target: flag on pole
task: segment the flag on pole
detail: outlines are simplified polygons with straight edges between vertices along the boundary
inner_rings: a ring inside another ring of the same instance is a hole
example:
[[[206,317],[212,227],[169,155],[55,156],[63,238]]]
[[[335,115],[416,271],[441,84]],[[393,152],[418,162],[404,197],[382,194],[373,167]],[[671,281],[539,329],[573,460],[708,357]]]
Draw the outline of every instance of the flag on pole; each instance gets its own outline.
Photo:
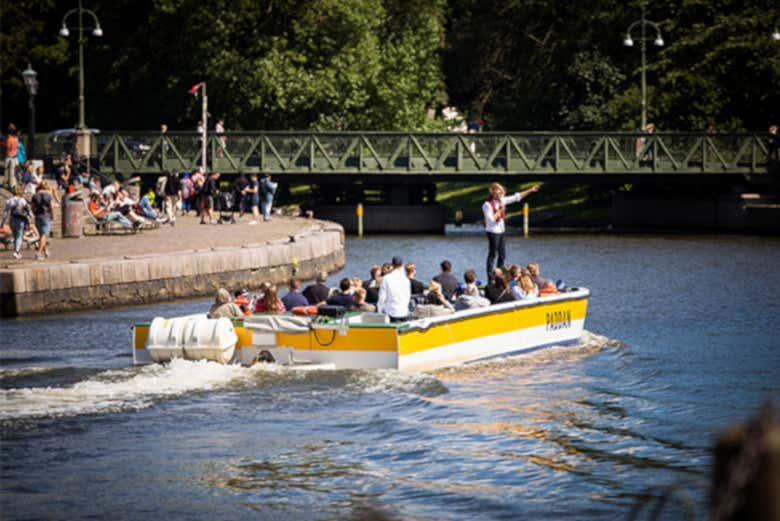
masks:
[[[190,88],[189,93],[194,96],[197,95],[197,91],[204,83],[202,82],[195,85]]]

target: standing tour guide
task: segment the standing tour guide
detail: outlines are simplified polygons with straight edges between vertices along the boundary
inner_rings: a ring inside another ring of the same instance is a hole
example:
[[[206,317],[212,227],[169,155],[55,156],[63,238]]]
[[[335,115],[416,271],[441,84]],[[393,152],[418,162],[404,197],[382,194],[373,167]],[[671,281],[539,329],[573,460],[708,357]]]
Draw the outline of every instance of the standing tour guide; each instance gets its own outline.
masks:
[[[541,186],[535,185],[526,190],[507,197],[505,188],[499,183],[490,184],[488,198],[482,205],[489,247],[486,265],[488,281],[493,277],[494,261],[498,256],[497,267],[504,266],[506,252],[504,235],[506,215],[506,205],[518,202],[531,193],[538,192]]]

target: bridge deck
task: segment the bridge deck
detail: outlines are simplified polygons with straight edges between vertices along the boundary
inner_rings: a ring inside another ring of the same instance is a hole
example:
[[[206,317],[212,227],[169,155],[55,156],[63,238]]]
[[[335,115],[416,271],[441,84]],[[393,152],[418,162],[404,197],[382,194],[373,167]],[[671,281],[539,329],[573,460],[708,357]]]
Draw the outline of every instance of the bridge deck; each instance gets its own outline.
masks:
[[[328,175],[356,177],[419,176],[439,178],[536,175],[543,176],[637,176],[734,175],[753,176],[766,174],[767,143],[764,134],[657,133],[651,134],[605,132],[554,133],[540,132],[456,134],[396,133],[372,133],[251,132],[243,133],[210,134],[207,139],[207,168],[225,173],[268,173],[284,176]],[[158,174],[167,170],[193,171],[201,164],[200,136],[193,132],[103,132],[93,140],[93,152],[102,172],[128,175]],[[62,153],[63,144],[45,142],[44,148],[49,156]]]

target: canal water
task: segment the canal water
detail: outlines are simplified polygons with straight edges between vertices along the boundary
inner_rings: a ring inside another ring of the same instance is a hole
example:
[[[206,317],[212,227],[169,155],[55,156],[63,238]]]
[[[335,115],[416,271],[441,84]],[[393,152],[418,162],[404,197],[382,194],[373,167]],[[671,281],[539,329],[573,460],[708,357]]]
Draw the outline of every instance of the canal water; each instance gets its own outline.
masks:
[[[259,366],[244,368],[178,361],[166,366],[131,367],[130,324],[160,315],[171,316],[206,310],[207,300],[0,322],[0,516],[4,519],[180,519],[184,520],[345,519],[372,507],[399,519],[623,519],[647,495],[658,498],[664,486],[691,497],[702,515],[707,490],[697,487],[709,477],[712,438],[722,428],[752,416],[767,397],[780,395],[780,239],[758,237],[556,235],[508,238],[510,262],[539,261],[545,276],[592,289],[586,328],[580,345],[424,374],[377,371],[306,372]],[[482,273],[487,241],[480,234],[347,239],[347,268],[329,280],[334,285],[343,274],[367,276],[369,266],[397,255],[417,263],[421,280],[435,275],[439,261],[449,258],[458,274],[471,267]],[[670,505],[665,514],[673,518],[681,511]]]

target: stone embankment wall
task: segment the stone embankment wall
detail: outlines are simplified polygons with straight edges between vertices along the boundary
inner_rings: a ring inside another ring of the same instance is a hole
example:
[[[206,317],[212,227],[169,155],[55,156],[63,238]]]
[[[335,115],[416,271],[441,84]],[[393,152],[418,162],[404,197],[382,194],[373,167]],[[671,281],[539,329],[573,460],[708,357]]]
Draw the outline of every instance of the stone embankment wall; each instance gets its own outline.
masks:
[[[178,298],[214,295],[216,288],[225,287],[232,291],[240,287],[257,288],[261,282],[267,281],[280,285],[293,274],[302,279],[311,279],[320,271],[336,271],[344,266],[344,233],[340,225],[315,220],[311,227],[288,238],[259,244],[144,255],[128,255],[121,258],[88,259],[61,263],[38,263],[0,270],[0,316],[7,317],[168,301]]]

